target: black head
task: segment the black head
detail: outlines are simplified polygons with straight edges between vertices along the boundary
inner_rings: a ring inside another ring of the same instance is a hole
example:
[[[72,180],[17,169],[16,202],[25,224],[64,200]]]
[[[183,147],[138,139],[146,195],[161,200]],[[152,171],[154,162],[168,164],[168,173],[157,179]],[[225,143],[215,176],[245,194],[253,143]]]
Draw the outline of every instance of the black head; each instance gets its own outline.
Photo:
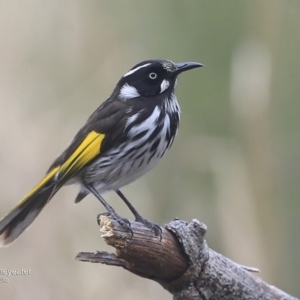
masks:
[[[194,62],[177,63],[176,64],[168,60],[147,60],[136,65],[125,74],[120,80],[116,87],[114,94],[117,94],[120,99],[124,101],[141,96],[144,97],[151,97],[167,92],[173,92],[175,85],[177,76],[182,72],[203,66],[202,64]]]

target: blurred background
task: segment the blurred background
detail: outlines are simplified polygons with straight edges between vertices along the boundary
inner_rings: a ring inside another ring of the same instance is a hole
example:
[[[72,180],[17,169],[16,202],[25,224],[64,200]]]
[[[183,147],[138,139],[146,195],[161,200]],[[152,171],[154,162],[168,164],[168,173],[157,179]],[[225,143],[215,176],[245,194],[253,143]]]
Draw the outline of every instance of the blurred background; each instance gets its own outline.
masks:
[[[196,217],[208,226],[207,240],[210,247],[238,263],[260,268],[262,279],[295,296],[300,296],[300,200],[300,6],[299,0],[156,1],[32,0],[15,0],[0,2],[0,135],[1,139],[0,160],[1,195],[0,216],[4,216],[41,178],[53,160],[66,146],[96,107],[109,96],[119,78],[135,64],[148,58],[166,58],[175,61],[197,61],[205,64],[205,68],[192,71],[180,76],[177,93],[182,109],[181,128],[172,148],[159,165],[147,175],[124,190],[125,194],[145,217],[162,225],[176,217],[189,221]],[[156,283],[132,275],[122,269],[95,264],[76,262],[73,257],[80,251],[115,250],[105,245],[99,234],[96,215],[105,209],[91,196],[76,206],[73,202],[78,190],[73,186],[61,190],[36,220],[31,228],[9,247],[0,250],[0,269],[26,268],[32,270],[29,276],[11,276],[8,283],[0,283],[1,299],[104,299],[172,299],[171,295]],[[115,194],[110,193],[105,196],[122,216],[133,218]]]

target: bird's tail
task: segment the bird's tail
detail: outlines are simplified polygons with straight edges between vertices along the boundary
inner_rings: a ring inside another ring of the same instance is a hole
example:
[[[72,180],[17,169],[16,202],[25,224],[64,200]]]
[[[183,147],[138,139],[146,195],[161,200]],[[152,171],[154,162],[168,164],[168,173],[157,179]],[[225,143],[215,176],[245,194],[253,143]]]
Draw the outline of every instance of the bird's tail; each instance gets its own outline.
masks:
[[[40,182],[40,183],[33,188],[0,222],[0,246],[6,246],[12,242],[31,224],[47,203],[54,195],[57,190],[55,176],[60,167],[58,167],[51,170]]]

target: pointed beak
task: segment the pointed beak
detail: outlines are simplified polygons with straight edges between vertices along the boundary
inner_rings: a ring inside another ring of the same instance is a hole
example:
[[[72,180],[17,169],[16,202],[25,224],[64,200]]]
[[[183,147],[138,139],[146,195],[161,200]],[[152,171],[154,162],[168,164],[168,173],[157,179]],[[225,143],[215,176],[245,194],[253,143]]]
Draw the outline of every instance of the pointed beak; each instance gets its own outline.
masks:
[[[177,69],[173,71],[172,74],[176,75],[176,76],[183,72],[190,70],[195,68],[204,67],[204,65],[200,63],[194,62],[185,62],[181,63],[177,63],[175,64],[176,68]]]

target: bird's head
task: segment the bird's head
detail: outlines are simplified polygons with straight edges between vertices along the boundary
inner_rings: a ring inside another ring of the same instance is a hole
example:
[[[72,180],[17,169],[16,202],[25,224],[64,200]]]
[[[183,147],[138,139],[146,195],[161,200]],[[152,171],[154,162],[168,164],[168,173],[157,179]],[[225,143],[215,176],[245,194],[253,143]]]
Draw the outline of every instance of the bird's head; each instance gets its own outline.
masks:
[[[168,92],[172,93],[175,86],[177,77],[180,73],[203,66],[202,64],[194,62],[174,63],[168,60],[147,60],[136,65],[132,68],[121,78],[116,87],[114,93],[118,96],[120,100],[124,101],[139,97],[153,97]]]

